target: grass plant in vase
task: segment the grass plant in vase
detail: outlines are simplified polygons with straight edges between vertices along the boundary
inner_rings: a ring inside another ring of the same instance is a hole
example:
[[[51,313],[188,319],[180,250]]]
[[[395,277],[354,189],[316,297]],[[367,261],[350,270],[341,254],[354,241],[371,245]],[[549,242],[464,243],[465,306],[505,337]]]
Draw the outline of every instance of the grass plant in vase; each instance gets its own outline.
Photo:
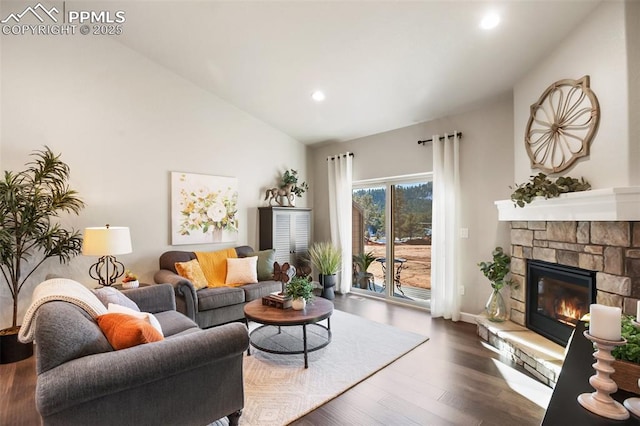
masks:
[[[331,300],[335,299],[334,290],[336,283],[336,274],[340,269],[342,256],[341,251],[330,242],[316,242],[309,248],[309,259],[319,274],[319,281],[322,286],[322,290],[321,297]]]

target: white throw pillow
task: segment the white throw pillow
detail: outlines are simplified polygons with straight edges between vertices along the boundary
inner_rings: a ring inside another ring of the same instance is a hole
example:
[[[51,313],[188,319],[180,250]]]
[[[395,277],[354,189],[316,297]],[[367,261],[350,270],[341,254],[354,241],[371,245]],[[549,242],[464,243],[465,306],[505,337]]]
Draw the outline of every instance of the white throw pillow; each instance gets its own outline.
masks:
[[[227,258],[227,273],[225,283],[227,285],[239,285],[253,283],[258,283],[257,272],[257,266],[258,256],[250,256],[252,257],[238,258]]]
[[[135,311],[140,312],[140,310],[136,303],[131,300],[124,294],[118,290],[114,288],[109,286],[98,288],[93,290],[94,293],[106,307],[111,303],[123,306],[130,308]]]
[[[107,309],[108,313],[118,313],[127,314],[147,321],[164,337],[161,325],[157,319],[153,314],[145,312],[139,312],[125,306],[120,305],[112,303],[109,303]]]

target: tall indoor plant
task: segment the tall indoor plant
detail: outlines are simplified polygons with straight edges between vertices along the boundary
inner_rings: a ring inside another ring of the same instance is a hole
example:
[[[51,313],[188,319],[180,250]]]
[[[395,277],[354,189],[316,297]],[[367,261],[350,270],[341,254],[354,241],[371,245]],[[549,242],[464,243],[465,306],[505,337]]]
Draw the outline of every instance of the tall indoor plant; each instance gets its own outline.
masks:
[[[489,320],[497,322],[501,322],[507,319],[506,305],[500,291],[505,286],[511,286],[517,284],[512,280],[506,278],[510,270],[510,257],[505,253],[501,247],[496,247],[492,253],[492,262],[479,262],[478,265],[481,271],[490,282],[493,290],[491,295],[485,307]]]
[[[80,231],[64,229],[60,223],[52,220],[64,212],[79,214],[84,204],[75,191],[68,187],[69,167],[46,146],[44,150],[32,152],[33,161],[26,163],[26,169],[20,172],[5,171],[3,179],[0,183],[0,269],[3,279],[10,291],[13,301],[12,327],[0,331],[2,355],[1,363],[11,362],[28,357],[33,352],[30,344],[26,349],[16,340],[19,329],[17,321],[19,294],[29,277],[49,258],[57,257],[63,264],[81,252],[82,238]]]
[[[321,297],[331,300],[335,299],[334,288],[336,284],[336,274],[341,266],[341,251],[330,242],[316,242],[309,248],[309,259],[319,274],[319,281],[322,286],[322,290]]]

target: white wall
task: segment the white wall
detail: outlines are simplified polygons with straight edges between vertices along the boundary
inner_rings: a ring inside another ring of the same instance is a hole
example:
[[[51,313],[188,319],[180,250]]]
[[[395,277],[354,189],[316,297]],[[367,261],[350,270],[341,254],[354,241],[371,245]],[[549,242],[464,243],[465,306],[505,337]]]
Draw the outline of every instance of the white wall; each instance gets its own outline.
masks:
[[[631,177],[630,176],[631,185],[640,186],[640,150],[640,105],[640,1],[628,1],[626,4],[626,34],[629,83],[629,132],[630,150],[627,163],[630,169]]]
[[[432,171],[432,145],[418,145],[417,140],[429,139],[432,135],[461,130],[461,169],[462,205],[461,226],[469,229],[469,238],[461,240],[461,255],[460,260],[461,284],[465,286],[465,294],[462,298],[461,311],[473,314],[480,313],[491,291],[490,285],[475,266],[480,260],[488,260],[495,245],[507,246],[509,239],[508,224],[498,222],[494,200],[508,198],[511,191],[508,186],[513,182],[512,168],[513,148],[513,106],[510,92],[484,105],[481,109],[342,143],[336,143],[315,148],[309,153],[314,165],[313,178],[315,188],[314,197],[314,227],[316,240],[329,240],[328,201],[326,156],[348,152],[354,152],[353,167],[354,180],[360,180],[428,172]]]
[[[131,227],[134,253],[117,257],[129,268],[140,274],[142,281],[151,282],[161,253],[169,249],[210,250],[235,245],[170,246],[170,171],[177,171],[237,177],[239,184],[239,244],[257,245],[257,207],[263,204],[264,190],[275,185],[281,172],[290,167],[298,169],[303,179],[307,180],[306,147],[291,138],[150,61],[139,54],[105,37],[3,37],[1,51],[1,102],[0,165],[3,170],[22,170],[30,152],[47,144],[71,167],[71,187],[77,190],[87,206],[79,216],[64,220],[78,230],[87,226],[118,225]],[[78,256],[67,266],[60,266],[56,260],[50,260],[28,284],[21,295],[21,317],[28,304],[33,287],[49,272],[61,273],[91,286],[95,284],[88,276],[88,268],[97,259]],[[0,288],[0,328],[9,325],[11,312],[9,290],[2,284]],[[306,195],[298,203],[303,207],[308,199]]]
[[[539,170],[530,168],[530,161],[525,149],[524,140],[525,127],[529,117],[530,106],[535,103],[547,87],[556,81],[567,78],[576,79],[589,74],[591,81],[591,87],[599,100],[601,115],[599,130],[591,144],[590,155],[581,159],[572,167],[560,174],[575,177],[584,176],[594,188],[622,187],[640,184],[637,177],[638,149],[631,155],[630,143],[638,144],[636,127],[634,140],[630,140],[630,122],[637,121],[637,117],[630,117],[630,92],[637,98],[640,94],[629,91],[627,52],[629,39],[625,30],[625,3],[617,1],[607,1],[600,4],[577,29],[572,32],[561,44],[523,78],[514,88],[514,158],[516,182],[521,183],[529,180],[530,175],[537,174]],[[640,49],[639,42],[636,38],[633,49]],[[638,26],[638,20],[633,25]]]

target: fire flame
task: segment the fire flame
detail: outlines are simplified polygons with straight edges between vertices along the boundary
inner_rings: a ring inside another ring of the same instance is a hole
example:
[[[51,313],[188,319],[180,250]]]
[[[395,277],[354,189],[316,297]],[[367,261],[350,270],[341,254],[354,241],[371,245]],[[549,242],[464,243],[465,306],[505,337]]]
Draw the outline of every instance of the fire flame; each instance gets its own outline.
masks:
[[[557,307],[557,312],[558,320],[567,323],[567,322],[562,320],[561,318],[564,318],[578,320],[584,315],[581,308],[571,303],[569,303],[564,300],[563,299]],[[575,321],[570,321],[569,323],[574,326]]]

